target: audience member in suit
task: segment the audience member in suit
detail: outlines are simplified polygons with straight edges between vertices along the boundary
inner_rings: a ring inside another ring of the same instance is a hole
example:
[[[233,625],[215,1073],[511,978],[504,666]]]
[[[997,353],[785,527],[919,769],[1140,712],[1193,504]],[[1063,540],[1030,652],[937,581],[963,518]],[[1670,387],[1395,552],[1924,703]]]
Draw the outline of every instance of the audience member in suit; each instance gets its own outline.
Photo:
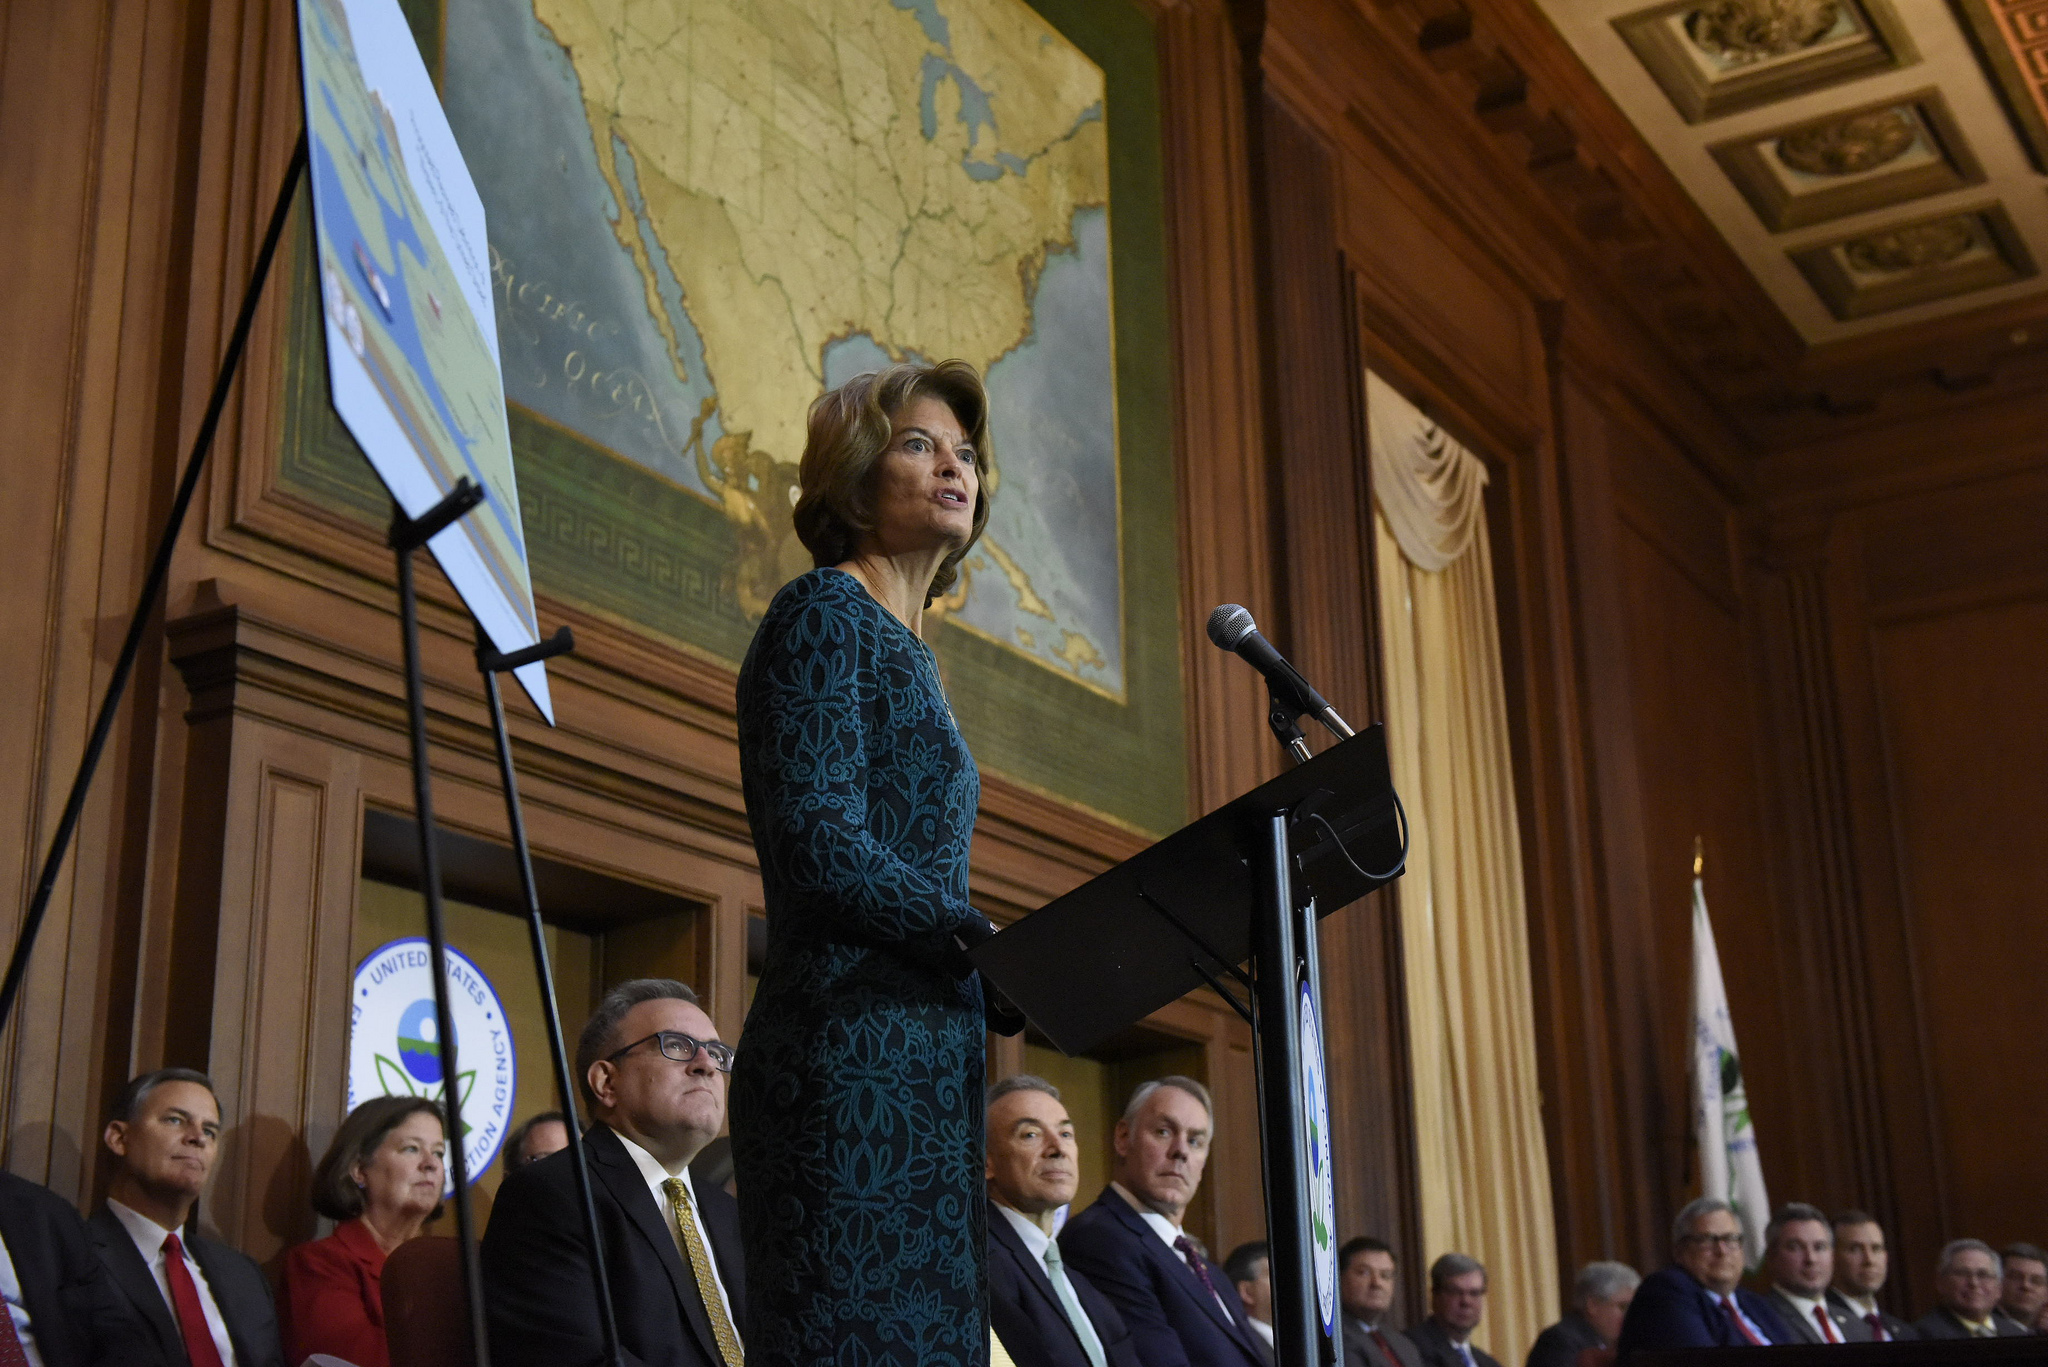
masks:
[[[1953,1339],[2027,1336],[2031,1331],[1998,1312],[1997,1305],[2004,1286],[2000,1257],[1989,1245],[1978,1239],[1960,1239],[1949,1242],[1940,1253],[1936,1281],[1938,1307],[1915,1323],[1915,1328],[1924,1339]]]
[[[313,1174],[312,1204],[317,1213],[337,1222],[332,1235],[291,1248],[284,1257],[281,1281],[281,1333],[288,1363],[301,1364],[309,1354],[325,1353],[361,1367],[389,1367],[380,1277],[388,1255],[439,1214],[445,1182],[446,1135],[439,1104],[425,1097],[385,1096],[363,1102],[346,1117]]]
[[[1371,1236],[1357,1236],[1347,1241],[1339,1250],[1339,1295],[1345,1367],[1423,1367],[1420,1355],[1406,1336],[1385,1323],[1396,1293],[1398,1267],[1391,1249],[1385,1242]]]
[[[1834,1234],[1825,1213],[1806,1203],[1789,1203],[1781,1207],[1766,1229],[1764,1269],[1770,1284],[1764,1295],[1792,1332],[1795,1342],[1818,1344],[1869,1342],[1874,1338],[1868,1324],[1842,1307],[1830,1303],[1827,1293],[1834,1274]]]
[[[153,1367],[161,1362],[149,1335],[92,1250],[84,1225],[72,1205],[42,1186],[0,1169],[0,1360],[39,1362],[45,1367]]]
[[[1269,1247],[1265,1240],[1240,1244],[1223,1262],[1225,1273],[1235,1288],[1252,1328],[1270,1350],[1275,1346],[1272,1319],[1272,1294]]]
[[[1575,1280],[1571,1310],[1558,1322],[1540,1333],[1527,1357],[1527,1367],[1577,1367],[1581,1354],[1589,1350],[1604,1350],[1616,1345],[1628,1306],[1641,1279],[1634,1269],[1620,1262],[1598,1261],[1582,1267]]]
[[[2039,1323],[2048,1308],[2048,1255],[2038,1246],[2027,1243],[2015,1243],[2003,1250],[2003,1292],[1998,1309],[2005,1316],[2032,1333],[2039,1333]]]
[[[1733,1347],[1793,1342],[1791,1332],[1764,1298],[1738,1286],[1743,1272],[1743,1227],[1729,1202],[1716,1198],[1699,1198],[1680,1210],[1673,1227],[1673,1263],[1642,1280],[1626,1314],[1618,1347],[1620,1361],[1625,1365],[1636,1350],[1687,1347]]]
[[[1829,1294],[1830,1304],[1845,1311],[1865,1324],[1874,1342],[1915,1340],[1920,1336],[1913,1327],[1881,1308],[1875,1299],[1888,1277],[1888,1251],[1883,1230],[1872,1217],[1858,1210],[1837,1213],[1832,1222],[1835,1245],[1834,1274]]]
[[[568,1147],[567,1118],[560,1111],[547,1111],[532,1116],[515,1129],[505,1141],[503,1165],[506,1171],[521,1167]]]
[[[628,1363],[650,1367],[740,1367],[746,1291],[736,1201],[722,1189],[694,1182],[689,1165],[724,1125],[732,1053],[688,986],[669,979],[636,979],[608,991],[579,1038],[576,1064],[594,1121],[584,1139],[617,1332]],[[599,1361],[603,1335],[581,1207],[568,1154],[563,1151],[509,1173],[499,1190],[481,1250],[495,1367],[544,1367]]]
[[[1127,1327],[1113,1306],[1080,1272],[1066,1267],[1054,1235],[1055,1212],[1071,1203],[1077,1191],[1077,1144],[1073,1124],[1056,1088],[1042,1078],[1017,1074],[990,1087],[986,1109],[990,1319],[993,1332],[1017,1367],[1140,1367]]]
[[[1483,1314],[1489,1279],[1482,1264],[1467,1255],[1447,1252],[1433,1263],[1430,1270],[1432,1313],[1408,1335],[1426,1367],[1501,1367],[1497,1360],[1470,1342]]]
[[[1265,1347],[1250,1326],[1239,1299],[1222,1272],[1182,1228],[1183,1213],[1200,1185],[1213,1131],[1213,1110],[1206,1087],[1191,1078],[1171,1076],[1139,1085],[1114,1129],[1114,1179],[1095,1202],[1066,1224],[1059,1237],[1068,1266],[1078,1269],[1114,1303],[1130,1330],[1139,1359],[1150,1367],[1266,1367]]]
[[[89,1236],[110,1277],[154,1336],[159,1355],[175,1367],[283,1367],[284,1359],[270,1284],[260,1267],[243,1253],[186,1227],[217,1155],[221,1126],[218,1103],[209,1078],[194,1070],[174,1068],[147,1073],[131,1081],[116,1100],[102,1138],[114,1161],[105,1204],[88,1224]]]

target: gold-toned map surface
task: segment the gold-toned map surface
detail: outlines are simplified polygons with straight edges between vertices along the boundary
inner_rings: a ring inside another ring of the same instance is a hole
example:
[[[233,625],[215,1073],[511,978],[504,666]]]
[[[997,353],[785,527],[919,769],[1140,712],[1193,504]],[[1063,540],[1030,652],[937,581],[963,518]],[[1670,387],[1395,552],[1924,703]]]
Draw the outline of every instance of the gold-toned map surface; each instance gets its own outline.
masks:
[[[658,473],[720,510],[735,536],[731,589],[746,617],[757,617],[780,584],[810,565],[788,521],[808,404],[828,387],[893,359],[963,357],[986,374],[991,394],[995,497],[990,532],[941,612],[949,620],[1113,698],[1124,694],[1120,519],[1109,271],[1108,156],[1102,71],[1020,0],[531,0],[529,8],[481,0],[448,0],[445,99],[491,215],[492,261],[508,398],[572,433]]]

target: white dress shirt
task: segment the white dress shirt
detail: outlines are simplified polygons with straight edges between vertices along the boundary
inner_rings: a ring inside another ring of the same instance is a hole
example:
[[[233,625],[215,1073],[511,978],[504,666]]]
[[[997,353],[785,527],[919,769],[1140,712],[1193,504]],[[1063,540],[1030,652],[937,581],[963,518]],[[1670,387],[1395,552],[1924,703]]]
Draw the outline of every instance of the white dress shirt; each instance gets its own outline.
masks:
[[[1823,1299],[1810,1297],[1779,1284],[1776,1288],[1795,1309],[1797,1314],[1808,1328],[1816,1329],[1821,1332],[1824,1343],[1841,1343],[1845,1341],[1843,1333],[1828,1311]],[[1816,1320],[1815,1310],[1819,1310],[1819,1321]],[[1820,1328],[1820,1321],[1824,1321],[1826,1328]]]
[[[0,1299],[4,1301],[16,1335],[20,1341],[29,1367],[45,1367],[38,1349],[27,1309],[24,1302],[21,1284],[3,1237],[0,1237]]]
[[[1275,1346],[1275,1333],[1272,1325],[1256,1317],[1248,1314],[1247,1319],[1254,1332],[1258,1335],[1270,1346]]]
[[[171,1292],[165,1246],[171,1232],[148,1217],[109,1197],[107,1207],[126,1231],[149,1268],[175,1323],[179,1323],[176,1305]],[[195,1285],[208,1329],[225,1367],[236,1367],[236,1359],[224,1319],[204,1274],[181,1235],[182,1259]]]
[[[1185,1234],[1183,1229],[1165,1216],[1152,1209],[1119,1183],[1111,1182],[1111,1188],[1130,1205],[1141,1218],[1164,1242],[1177,1260],[1189,1265],[1174,1243]],[[1212,1293],[1227,1320],[1234,1319],[1229,1306],[1222,1301],[1221,1290],[1212,1286]]]
[[[614,1129],[613,1133],[619,1138],[647,1184],[686,1268],[691,1267],[688,1252],[683,1248],[680,1233],[671,1214],[669,1200],[663,1185],[671,1178],[680,1178],[692,1207],[719,1297],[729,1320],[739,1328],[720,1273],[708,1226],[694,1192],[692,1177],[687,1164],[671,1173],[650,1153],[630,1138]]]

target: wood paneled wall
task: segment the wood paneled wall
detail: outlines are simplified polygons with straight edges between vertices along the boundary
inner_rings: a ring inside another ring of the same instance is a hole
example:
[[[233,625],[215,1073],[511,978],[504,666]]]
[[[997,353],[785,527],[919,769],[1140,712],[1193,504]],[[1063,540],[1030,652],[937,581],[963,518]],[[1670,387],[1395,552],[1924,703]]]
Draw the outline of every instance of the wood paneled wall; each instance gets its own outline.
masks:
[[[1659,1263],[1670,1213],[1693,1191],[1685,1073],[1688,860],[1698,837],[1773,1193],[1873,1209],[1891,1225],[1916,1305],[1943,1237],[2048,1236],[2028,1130],[2048,944],[2029,852],[2044,815],[2048,440],[2017,404],[1768,452],[1748,447],[1608,286],[1565,187],[1588,180],[1566,125],[1615,137],[1612,109],[1529,110],[1523,73],[1560,70],[1555,35],[1503,0],[1484,46],[1466,5],[1388,0],[1139,0],[1158,30],[1167,186],[1191,807],[1205,812],[1278,768],[1254,675],[1201,638],[1211,605],[1243,602],[1357,723],[1378,712],[1360,370],[1375,366],[1486,459],[1523,832],[1544,1100],[1564,1268],[1600,1255]],[[212,1211],[260,1254],[304,1234],[303,1171],[337,1119],[340,991],[364,809],[408,806],[388,554],[363,527],[274,487],[281,290],[273,288],[154,636],[62,885],[0,1073],[7,1165],[86,1199],[101,1105],[129,1072],[171,1060],[213,1067],[236,1128]],[[290,7],[281,0],[23,0],[0,13],[0,154],[16,212],[0,228],[17,302],[0,369],[12,439],[4,480],[8,713],[0,721],[9,932],[50,830],[298,123]],[[575,626],[580,649],[555,672],[564,727],[514,723],[535,843],[543,853],[707,905],[702,985],[731,1030],[745,989],[745,914],[760,901],[737,785],[730,674],[545,599],[542,618]],[[1418,1247],[1397,922],[1382,896],[1325,923],[1342,1232],[1390,1236],[1412,1275],[1440,1250]],[[1129,834],[992,779],[976,839],[975,896],[999,917],[1019,915],[1134,850]],[[441,815],[453,829],[495,840],[502,826],[463,620],[430,574],[424,638]],[[1228,1154],[1210,1167],[1217,1244],[1262,1233],[1245,1057],[1221,1013],[1183,1005],[1172,1029],[1201,1038],[1224,1104]]]

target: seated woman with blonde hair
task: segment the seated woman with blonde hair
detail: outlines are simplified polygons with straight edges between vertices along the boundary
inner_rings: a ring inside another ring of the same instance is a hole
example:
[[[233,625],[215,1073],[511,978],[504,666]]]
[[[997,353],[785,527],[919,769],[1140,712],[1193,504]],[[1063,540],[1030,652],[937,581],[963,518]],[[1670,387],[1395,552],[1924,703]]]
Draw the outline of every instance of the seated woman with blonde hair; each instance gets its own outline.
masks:
[[[332,1235],[291,1248],[284,1259],[279,1310],[287,1362],[295,1364],[321,1352],[361,1367],[389,1367],[380,1278],[388,1255],[439,1213],[445,1182],[445,1133],[440,1106],[428,1098],[389,1096],[363,1102],[346,1117],[314,1173],[312,1203],[317,1213],[338,1222]]]

